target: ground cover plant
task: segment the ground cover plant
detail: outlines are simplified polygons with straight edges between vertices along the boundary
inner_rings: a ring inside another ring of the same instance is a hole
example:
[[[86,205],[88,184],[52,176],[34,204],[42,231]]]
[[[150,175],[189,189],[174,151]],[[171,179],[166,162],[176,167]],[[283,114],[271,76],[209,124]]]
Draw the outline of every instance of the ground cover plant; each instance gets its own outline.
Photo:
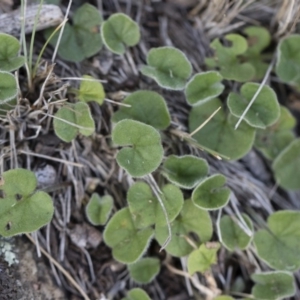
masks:
[[[300,190],[299,176],[300,143],[294,131],[296,120],[279,99],[278,87],[269,80],[271,71],[286,88],[298,93],[300,68],[298,35],[287,35],[272,46],[270,32],[262,26],[245,26],[240,30],[211,39],[210,48],[200,70],[188,53],[172,45],[156,45],[143,53],[138,65],[134,65],[132,55],[142,45],[143,32],[139,23],[123,12],[102,15],[96,7],[86,3],[76,9],[71,19],[73,23],[66,23],[61,36],[59,29],[47,29],[43,35],[50,44],[58,50],[58,59],[78,63],[103,52],[115,62],[122,62],[135,78],[142,78],[143,84],[113,88],[93,71],[85,71],[78,76],[57,79],[54,68],[41,61],[26,86],[20,83],[21,70],[13,75],[12,71],[32,64],[26,55],[18,55],[21,44],[17,39],[7,34],[0,34],[0,97],[0,107],[4,124],[15,125],[17,133],[12,134],[11,128],[3,132],[3,144],[9,135],[10,156],[3,152],[0,187],[0,234],[5,237],[36,231],[47,224],[47,230],[61,230],[60,261],[62,265],[68,239],[79,248],[88,262],[90,282],[82,287],[71,284],[84,299],[92,299],[93,284],[97,282],[95,266],[87,249],[89,242],[100,257],[99,243],[93,246],[88,237],[78,238],[72,222],[86,223],[90,231],[102,233],[106,250],[131,279],[131,284],[115,293],[98,286],[102,294],[109,299],[165,299],[149,288],[164,271],[186,278],[187,293],[191,297],[209,299],[284,299],[298,295],[300,260],[300,210],[297,204],[284,206],[275,201],[274,188],[283,198],[291,191]],[[258,153],[271,171],[269,189],[274,195],[266,197],[249,179],[240,174],[236,183],[228,171],[241,159],[247,159],[251,153]],[[54,181],[49,185],[48,173],[31,172],[32,156],[52,161],[66,186]],[[40,154],[30,150],[29,141],[39,141],[40,133],[54,137],[54,146],[42,149]],[[250,267],[237,266],[233,278],[231,261],[237,258]],[[16,153],[14,136],[20,136],[25,148]],[[252,190],[267,202],[253,204]],[[108,172],[105,154],[115,167]],[[17,121],[26,118],[28,130]],[[25,155],[28,164],[22,164],[20,156]],[[109,187],[109,182],[115,173],[117,179]],[[244,194],[243,180],[250,185]],[[92,63],[100,68],[101,64],[95,59]],[[255,207],[261,208],[262,212],[256,212]],[[73,195],[77,203],[71,204]],[[94,41],[87,46],[87,39]],[[63,198],[60,190],[66,190]],[[116,78],[115,69],[112,78]]]

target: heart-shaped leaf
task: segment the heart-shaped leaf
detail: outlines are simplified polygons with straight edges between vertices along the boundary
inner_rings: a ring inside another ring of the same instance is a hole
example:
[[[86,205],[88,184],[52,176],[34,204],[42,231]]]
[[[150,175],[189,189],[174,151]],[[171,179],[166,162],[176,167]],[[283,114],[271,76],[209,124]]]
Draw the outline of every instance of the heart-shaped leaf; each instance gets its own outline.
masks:
[[[78,133],[80,133],[85,136],[89,136],[93,133],[95,129],[95,125],[89,107],[86,103],[82,102],[77,102],[79,103],[73,104],[69,103],[65,106],[59,109],[56,114],[53,122],[54,130],[57,136],[61,139],[66,142],[70,142],[76,137]]]
[[[252,294],[256,299],[271,300],[276,300],[285,299],[294,296],[296,292],[293,274],[286,272],[280,272],[267,272],[255,274],[251,276],[252,280],[256,283],[252,289]]]
[[[238,159],[246,155],[253,145],[256,130],[243,121],[236,131],[234,128],[238,119],[230,114],[226,114],[224,110],[220,110],[204,127],[193,136],[199,144],[231,159],[234,160]],[[211,116],[222,104],[220,100],[216,98],[192,108],[189,118],[189,127],[191,132],[197,128]]]
[[[271,267],[278,270],[295,271],[300,268],[300,228],[299,224],[300,216],[300,211],[291,211],[286,210],[273,213],[268,219],[268,228],[259,230],[254,237],[254,243],[259,257]]]
[[[280,117],[280,109],[276,94],[273,89],[268,86],[263,86],[256,99],[246,114],[244,120],[251,126],[264,129],[269,126],[273,125]],[[227,103],[231,113],[237,117],[241,117],[246,108],[259,88],[260,84],[256,83],[245,83],[241,88],[241,94],[233,93],[229,94]]]
[[[185,88],[186,82],[190,76],[192,71],[192,67],[190,63],[184,53],[177,49],[173,47],[161,47],[157,48],[153,48],[148,52],[147,57],[147,66],[143,66],[141,70],[142,74],[154,79],[160,86],[168,89],[177,90],[181,90]]]
[[[205,72],[197,74],[188,82],[185,91],[185,96],[188,103],[193,106],[198,104],[200,102],[205,102],[218,96],[223,92],[224,86],[221,82],[223,78],[219,72],[215,71],[208,71],[210,72]]]
[[[24,169],[15,169],[3,173],[3,183],[0,188],[4,193],[4,197],[0,199],[0,235],[7,237],[16,235],[22,233],[27,233],[32,232],[40,228],[50,222],[52,218],[54,210],[52,199],[47,193],[40,191],[35,192],[37,181],[34,173]]]
[[[289,35],[289,36],[281,40],[278,46],[277,50],[277,54],[276,73],[281,81],[295,85],[299,87],[300,85],[300,35]]]
[[[205,244],[200,244],[202,245],[198,249],[193,251],[189,256],[187,265],[189,274],[192,275],[197,272],[201,272],[202,273],[210,269],[211,265],[216,264],[217,260],[217,253],[220,247],[220,243],[207,243]]]
[[[182,188],[189,189],[193,188],[201,181],[207,176],[208,170],[208,165],[205,159],[190,155],[186,155],[181,157],[173,155],[168,156],[163,165],[163,174],[168,180]]]
[[[222,243],[229,251],[233,251],[237,248],[243,250],[247,248],[252,240],[252,236],[249,236],[240,226],[237,221],[239,219],[226,215],[221,218],[220,225],[220,239]],[[249,229],[253,232],[253,225],[251,220],[246,214],[242,214],[243,219]]]
[[[159,259],[147,257],[148,258],[141,258],[140,260],[133,264],[128,265],[128,268],[131,279],[140,284],[147,284],[149,283],[156,277],[160,270],[160,263]]]
[[[128,264],[136,262],[143,254],[147,249],[153,235],[153,228],[137,229],[130,213],[129,208],[124,208],[120,210],[111,218],[106,227],[103,234],[104,240],[107,245],[112,248],[112,253],[114,258],[120,262]]]
[[[238,55],[245,53],[248,47],[247,42],[245,38],[237,34],[229,34],[225,36],[225,39],[232,44],[229,46],[223,46],[219,39],[215,39],[210,45],[215,51],[215,57],[206,59],[206,64],[210,67],[214,67],[218,66],[220,68],[220,72],[224,79],[233,80],[240,82],[250,81],[254,77],[255,73],[255,69],[251,64],[246,62],[242,63],[239,62]]]
[[[175,220],[171,223],[172,237],[166,248],[167,252],[176,257],[180,257],[185,256],[192,252],[193,250],[192,246],[187,242],[186,237],[189,237],[189,233],[193,232],[193,233],[197,234],[201,241],[201,242],[205,242],[209,241],[211,237],[213,232],[212,227],[212,223],[208,212],[200,209],[194,205],[191,200],[186,200],[180,213]],[[166,240],[169,234],[167,226],[156,226],[155,231],[155,239],[159,242],[161,246]]]
[[[98,103],[100,105],[102,105],[105,97],[105,93],[102,84],[94,79],[93,77],[88,75],[84,75],[82,78],[83,80],[81,81],[80,88],[78,92],[78,99],[81,101],[85,102],[94,101]]]
[[[64,60],[74,62],[79,62],[94,55],[99,52],[102,47],[102,40],[100,34],[99,35],[100,26],[102,22],[102,18],[97,8],[85,2],[79,9],[77,9],[73,16],[73,26],[66,22],[64,29],[62,37],[60,41],[58,49],[58,53]],[[55,47],[58,41],[59,33],[58,31],[50,41],[51,45]],[[53,32],[53,29],[49,29],[45,31],[45,36],[47,40]]]
[[[168,109],[165,100],[158,93],[151,91],[141,90],[137,91],[126,97],[123,103],[130,105],[130,107],[121,106],[119,110],[114,114],[112,118],[113,122],[118,122],[124,119],[130,119],[138,121],[150,125],[159,130],[164,129],[168,127],[170,123],[170,117]]]
[[[295,135],[291,129],[295,127],[296,123],[295,119],[290,112],[286,107],[280,106],[280,117],[276,123],[269,127],[264,130],[259,129],[256,133],[255,142],[255,147],[261,151],[266,158],[273,160],[295,139]]]
[[[202,181],[194,190],[192,194],[192,200],[195,205],[202,209],[209,210],[216,210],[226,206],[229,200],[231,192],[229,188],[224,186],[226,182],[226,177],[220,174],[216,174]]]
[[[296,139],[285,148],[277,157],[274,161],[272,167],[277,183],[285,189],[296,190],[300,189],[300,184],[299,180],[300,172],[300,139]]]
[[[93,194],[88,203],[86,207],[86,214],[89,221],[94,225],[102,225],[106,224],[107,221],[112,209],[113,205],[113,199],[110,195],[106,195],[102,197],[100,197],[97,193],[93,193]]]
[[[137,45],[140,39],[140,32],[138,24],[135,22],[128,16],[122,13],[115,13],[110,16],[109,19],[103,22],[101,29],[101,35],[104,43],[107,48],[112,52],[121,55],[126,52],[126,46],[133,46]]]
[[[161,206],[157,198],[153,194],[151,189],[149,185],[143,182],[138,182],[133,185],[130,188],[127,195],[127,199],[132,217],[135,223],[138,228],[144,228],[154,224],[158,226],[162,226],[166,223],[165,216]],[[170,222],[174,220],[179,213],[183,205],[183,196],[181,190],[177,187],[173,185],[169,184],[163,187],[162,190],[161,199],[164,205]]]
[[[0,71],[0,104],[4,104],[11,101],[12,100],[17,97],[18,92],[17,83],[15,78],[11,73],[3,71]]]
[[[126,147],[120,150],[117,156],[117,162],[122,167],[133,177],[142,177],[156,170],[162,161],[163,153],[163,148],[161,144],[161,139],[159,134],[153,127],[134,120],[129,120],[125,119],[117,123],[112,133],[112,139],[115,144]]]
[[[23,56],[19,56],[20,44],[20,42],[14,37],[10,35],[4,33],[0,33],[0,70],[10,72],[19,68],[25,63],[25,60]],[[3,81],[1,80],[0,80],[1,83]]]
[[[268,64],[264,62],[264,59],[261,53],[264,50],[270,45],[271,39],[270,32],[266,28],[258,26],[249,26],[243,31],[247,36],[248,48],[246,52],[242,55],[245,60],[250,63],[255,69],[255,79],[259,80],[263,78],[268,68]]]
[[[139,288],[134,288],[127,293],[127,297],[126,297],[121,300],[151,300],[147,293],[141,289]]]

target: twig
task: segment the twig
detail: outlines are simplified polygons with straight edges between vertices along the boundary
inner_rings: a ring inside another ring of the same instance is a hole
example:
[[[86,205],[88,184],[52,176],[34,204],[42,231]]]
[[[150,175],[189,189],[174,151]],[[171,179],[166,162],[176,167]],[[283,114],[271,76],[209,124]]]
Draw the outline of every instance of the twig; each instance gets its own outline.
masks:
[[[91,300],[85,292],[78,284],[73,278],[68,271],[65,270],[51,255],[49,255],[47,251],[46,251],[41,247],[40,246],[40,251],[59,269],[65,276],[70,282],[78,291],[82,296],[85,300]],[[29,234],[25,234],[28,239],[35,245],[36,245],[35,241],[34,240]]]

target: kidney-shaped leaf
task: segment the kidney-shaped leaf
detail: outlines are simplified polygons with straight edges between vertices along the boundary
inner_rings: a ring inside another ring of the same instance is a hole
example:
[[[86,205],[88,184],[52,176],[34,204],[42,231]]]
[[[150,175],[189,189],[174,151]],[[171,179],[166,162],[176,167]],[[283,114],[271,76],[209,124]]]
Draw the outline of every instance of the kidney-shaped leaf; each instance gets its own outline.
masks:
[[[126,147],[120,150],[117,156],[117,162],[122,167],[133,177],[142,177],[156,170],[162,161],[163,153],[163,148],[161,144],[161,139],[159,134],[153,127],[137,121],[125,119],[117,123],[112,133],[112,139],[115,144]]]
[[[170,123],[170,117],[168,109],[164,98],[157,93],[152,91],[141,90],[133,93],[124,99],[123,103],[130,105],[130,107],[121,106],[119,110],[114,114],[112,118],[113,122],[118,122],[124,119],[130,119],[134,120],[139,121],[152,126],[157,129],[164,129],[168,127]]]
[[[126,297],[121,300],[151,300],[147,293],[143,290],[139,288],[134,288],[127,293],[127,297]]]
[[[112,253],[114,258],[120,262],[128,264],[136,262],[143,254],[146,250],[150,242],[153,235],[153,228],[137,229],[133,220],[130,212],[128,208],[125,208],[120,210],[111,218],[106,227],[103,234],[104,240],[107,245],[112,248]]]
[[[77,102],[79,103],[73,104],[69,103],[65,106],[59,109],[56,114],[53,122],[54,130],[57,136],[61,139],[66,142],[71,142],[75,138],[78,133],[80,133],[85,136],[89,136],[93,133],[95,129],[95,125],[89,107],[86,103],[82,102]]]
[[[236,217],[235,219],[230,216],[226,215],[221,218],[220,225],[220,235],[221,235],[220,239],[225,247],[230,251],[234,251],[237,247],[238,248],[242,250],[246,249],[249,245],[252,239],[252,236],[249,236],[241,227],[238,223]],[[253,226],[252,222],[249,217],[245,214],[241,214],[249,230],[250,229],[253,233]]]
[[[128,265],[128,268],[131,279],[140,284],[147,284],[149,283],[156,277],[160,270],[160,262],[158,258],[153,258],[147,257],[145,258],[141,258],[140,260],[133,264]]]
[[[279,300],[288,298],[295,295],[296,289],[295,290],[294,278],[292,274],[287,272],[280,272],[267,272],[255,274],[251,276],[252,280],[256,283],[252,289],[252,294],[256,299],[271,300]]]
[[[82,79],[78,93],[78,99],[81,101],[85,102],[94,101],[98,103],[101,106],[103,102],[105,97],[105,93],[102,85],[101,82],[96,81],[92,76],[87,75],[83,75]]]
[[[162,87],[169,89],[176,90],[181,90],[185,88],[186,82],[190,76],[192,71],[192,67],[190,63],[184,53],[177,49],[173,47],[161,47],[157,48],[153,48],[148,52],[147,59],[147,66],[142,66],[141,72],[145,75],[152,78]]]
[[[190,189],[194,188],[195,186],[207,176],[208,170],[208,165],[205,159],[190,155],[180,156],[171,155],[164,161],[163,168],[163,174],[167,179],[181,188]]]
[[[192,232],[198,235],[202,243],[209,241],[212,235],[212,223],[208,212],[201,209],[195,206],[191,200],[186,200],[180,213],[175,220],[171,223],[172,237],[166,248],[167,252],[174,256],[179,257],[185,256],[192,252],[193,250],[192,246],[188,243],[185,237],[188,237],[188,234]],[[169,234],[167,226],[156,226],[155,231],[155,237],[158,242],[162,245],[166,240]]]
[[[268,86],[264,86],[261,90],[255,100],[246,114],[244,120],[251,126],[264,129],[269,126],[275,123],[279,119],[280,113],[280,109],[276,94],[273,89]],[[237,117],[241,117],[241,116],[257,91],[260,85],[261,84],[255,83],[245,83],[241,88],[241,94],[233,93],[229,94],[227,103],[231,113]]]
[[[4,197],[0,199],[0,235],[7,237],[22,233],[28,233],[37,230],[51,221],[54,210],[52,199],[47,193],[40,191],[35,192],[37,180],[36,179],[34,173],[24,169],[15,169],[3,173],[3,180],[4,184],[0,186],[0,190],[4,192]]]
[[[236,131],[234,128],[238,119],[230,114],[228,116],[222,108],[204,127],[193,136],[199,144],[231,159],[234,160],[238,159],[246,155],[253,145],[256,130],[243,121]],[[191,132],[197,128],[211,116],[222,104],[220,100],[216,98],[192,108],[189,118],[189,127]]]
[[[278,46],[277,51],[277,56],[276,73],[280,80],[287,83],[293,84],[299,86],[300,84],[300,35],[289,35],[289,36],[281,40]]]
[[[246,39],[240,35],[236,34],[229,34],[225,36],[225,40],[229,41],[232,44],[229,46],[223,46],[219,39],[215,39],[210,45],[215,51],[215,57],[206,59],[206,64],[210,67],[214,67],[219,66],[221,75],[226,79],[233,80],[240,82],[250,81],[255,75],[255,70],[253,66],[248,62],[240,63],[237,56],[245,53],[248,47]]]
[[[67,23],[64,28],[63,34],[58,47],[58,53],[64,60],[74,62],[79,62],[83,60],[96,54],[102,47],[102,40],[100,34],[99,35],[100,26],[102,22],[102,18],[97,8],[85,2],[80,8],[75,11],[73,18],[73,26]],[[50,41],[51,45],[55,47],[58,41],[59,33],[57,32]],[[47,40],[53,32],[53,28],[45,31],[45,36]]]
[[[138,228],[144,228],[154,224],[158,226],[162,226],[166,223],[166,219],[161,206],[157,198],[153,194],[149,185],[143,182],[138,182],[133,185],[130,188],[127,195],[127,199],[132,217],[135,223]],[[174,220],[179,213],[182,207],[183,203],[183,197],[182,193],[180,189],[174,185],[168,184],[163,187],[162,190],[161,199],[164,205],[170,222]]]
[[[268,229],[262,229],[257,232],[254,237],[254,243],[259,257],[263,260],[271,267],[278,270],[295,271],[300,268],[300,228],[299,224],[300,216],[300,211],[293,211],[283,210],[285,211],[274,212],[268,219]]]
[[[15,78],[11,73],[3,71],[0,71],[0,104],[3,104],[8,102],[12,100],[16,97],[18,92],[17,83]]]
[[[192,194],[192,200],[194,204],[202,209],[209,210],[215,210],[219,209],[223,207],[228,203],[230,195],[230,190],[228,187],[224,186],[226,182],[226,177],[220,174],[216,174],[202,181],[194,190]]]
[[[267,158],[272,160],[276,158],[295,138],[295,133],[291,130],[296,126],[296,121],[290,112],[286,107],[280,106],[280,117],[276,123],[269,127],[264,130],[260,129],[257,130],[255,140],[255,147],[261,151]]]
[[[197,74],[189,81],[187,85],[185,90],[185,94],[187,102],[191,105],[196,105],[200,102],[204,102],[214,98],[220,95],[224,91],[224,86],[221,82],[223,78],[219,72],[215,71],[208,71],[210,72],[205,72]]]
[[[140,32],[138,24],[135,22],[128,16],[122,13],[115,13],[110,16],[109,19],[103,22],[101,29],[101,35],[104,43],[107,48],[112,52],[120,55],[124,54],[126,50],[126,46],[134,46],[139,43],[140,37]]]
[[[285,189],[296,190],[300,189],[300,184],[299,180],[300,172],[300,139],[296,139],[285,148],[277,157],[274,161],[272,167],[277,183]]]
[[[107,221],[112,209],[113,205],[113,199],[110,195],[106,195],[102,197],[101,197],[96,193],[94,193],[90,199],[86,207],[86,214],[89,221],[94,225],[104,225]]]
[[[200,249],[195,250],[189,255],[188,259],[188,263],[187,265],[189,274],[193,275],[194,273],[198,272],[202,272],[202,273],[210,269],[211,265],[215,264],[217,261],[217,252],[220,248],[220,244],[218,243],[207,243],[205,244],[200,244],[202,245],[198,248]]]
[[[24,57],[20,56],[18,56],[20,48],[20,42],[14,37],[10,35],[4,33],[0,33],[0,70],[9,72],[15,70],[19,68],[23,65],[25,61]]]

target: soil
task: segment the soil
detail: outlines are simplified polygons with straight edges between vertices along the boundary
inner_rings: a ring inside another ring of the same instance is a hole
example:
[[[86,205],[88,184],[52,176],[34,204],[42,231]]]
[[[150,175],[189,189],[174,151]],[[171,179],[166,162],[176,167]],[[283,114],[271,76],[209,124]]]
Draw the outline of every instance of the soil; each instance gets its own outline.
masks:
[[[91,194],[95,191],[101,195],[108,193],[114,197],[114,212],[126,205],[126,192],[132,180],[120,169],[115,160],[117,150],[110,145],[111,124],[110,119],[113,112],[117,110],[117,105],[107,102],[101,108],[93,102],[91,106],[96,125],[96,132],[91,139],[80,136],[72,143],[63,143],[54,134],[50,118],[37,118],[37,111],[46,112],[45,101],[33,106],[39,95],[46,77],[50,70],[53,48],[48,46],[33,89],[29,90],[24,70],[20,70],[20,85],[22,97],[18,111],[11,114],[9,119],[1,119],[0,128],[2,171],[17,167],[29,168],[36,172],[40,187],[50,192],[55,204],[55,214],[52,222],[34,235],[39,245],[34,245],[25,235],[9,240],[19,262],[9,266],[2,257],[0,261],[0,299],[84,299],[71,282],[55,264],[55,259],[82,288],[91,300],[122,299],[128,290],[138,285],[131,280],[125,265],[118,263],[112,258],[111,249],[104,244],[102,237],[104,227],[91,225],[85,217],[85,206]],[[58,57],[51,77],[48,81],[43,93],[44,100],[56,94],[57,100],[66,98],[68,86],[78,86],[76,81],[62,80],[63,77],[79,77],[86,73],[106,81],[104,85],[107,97],[117,102],[122,100],[126,94],[141,89],[157,90],[168,102],[173,124],[165,133],[164,146],[167,154],[194,154],[207,159],[211,167],[211,173],[223,173],[227,178],[228,184],[236,196],[239,208],[250,214],[256,213],[265,220],[270,212],[282,209],[300,209],[299,193],[274,189],[274,183],[269,164],[259,153],[253,150],[244,158],[236,162],[219,161],[204,152],[183,143],[175,130],[187,131],[187,119],[189,108],[182,93],[162,90],[152,80],[141,75],[138,71],[139,66],[145,63],[146,54],[149,48],[167,45],[176,47],[185,52],[192,64],[196,73],[204,69],[204,57],[211,55],[209,44],[212,39],[233,31],[237,32],[248,24],[260,24],[269,28],[273,35],[273,47],[281,36],[297,29],[288,24],[284,32],[279,25],[280,17],[284,19],[283,6],[279,1],[255,1],[261,2],[243,6],[237,1],[220,1],[220,6],[212,4],[218,1],[175,0],[171,1],[129,0],[87,1],[74,0],[72,11],[84,1],[103,8],[104,19],[113,13],[120,11],[127,13],[141,25],[142,39],[138,46],[130,49],[125,56],[117,57],[104,49],[97,55],[78,64],[63,61]],[[151,284],[143,286],[153,300],[173,300],[206,299],[196,287],[192,287],[175,269],[182,270],[185,264],[183,260],[169,257],[165,251],[159,252],[160,246],[153,241],[148,250],[149,256],[158,256],[162,263],[161,272]],[[232,286],[244,282],[243,294],[250,293],[252,285],[250,275],[255,269],[255,262],[249,253],[239,252],[232,254],[223,249],[219,253],[219,264],[213,267],[212,273],[197,277],[200,283],[212,289],[219,289],[225,292]],[[293,98],[299,104],[298,95],[272,78],[271,82],[282,95],[280,101],[299,113],[298,106],[285,99]],[[39,53],[44,43],[43,33],[38,33],[35,45],[35,54]],[[5,11],[19,4],[6,0]],[[39,249],[43,249],[52,257],[38,256]],[[14,125],[14,144],[8,130]],[[300,288],[300,273],[296,272],[296,282]],[[61,6],[64,12],[69,1],[62,1]],[[300,299],[300,291],[296,296],[290,299]],[[261,268],[267,271],[267,266],[262,263]],[[231,212],[229,206],[224,213]],[[217,215],[211,214],[215,221]],[[224,283],[221,278],[228,278]]]

